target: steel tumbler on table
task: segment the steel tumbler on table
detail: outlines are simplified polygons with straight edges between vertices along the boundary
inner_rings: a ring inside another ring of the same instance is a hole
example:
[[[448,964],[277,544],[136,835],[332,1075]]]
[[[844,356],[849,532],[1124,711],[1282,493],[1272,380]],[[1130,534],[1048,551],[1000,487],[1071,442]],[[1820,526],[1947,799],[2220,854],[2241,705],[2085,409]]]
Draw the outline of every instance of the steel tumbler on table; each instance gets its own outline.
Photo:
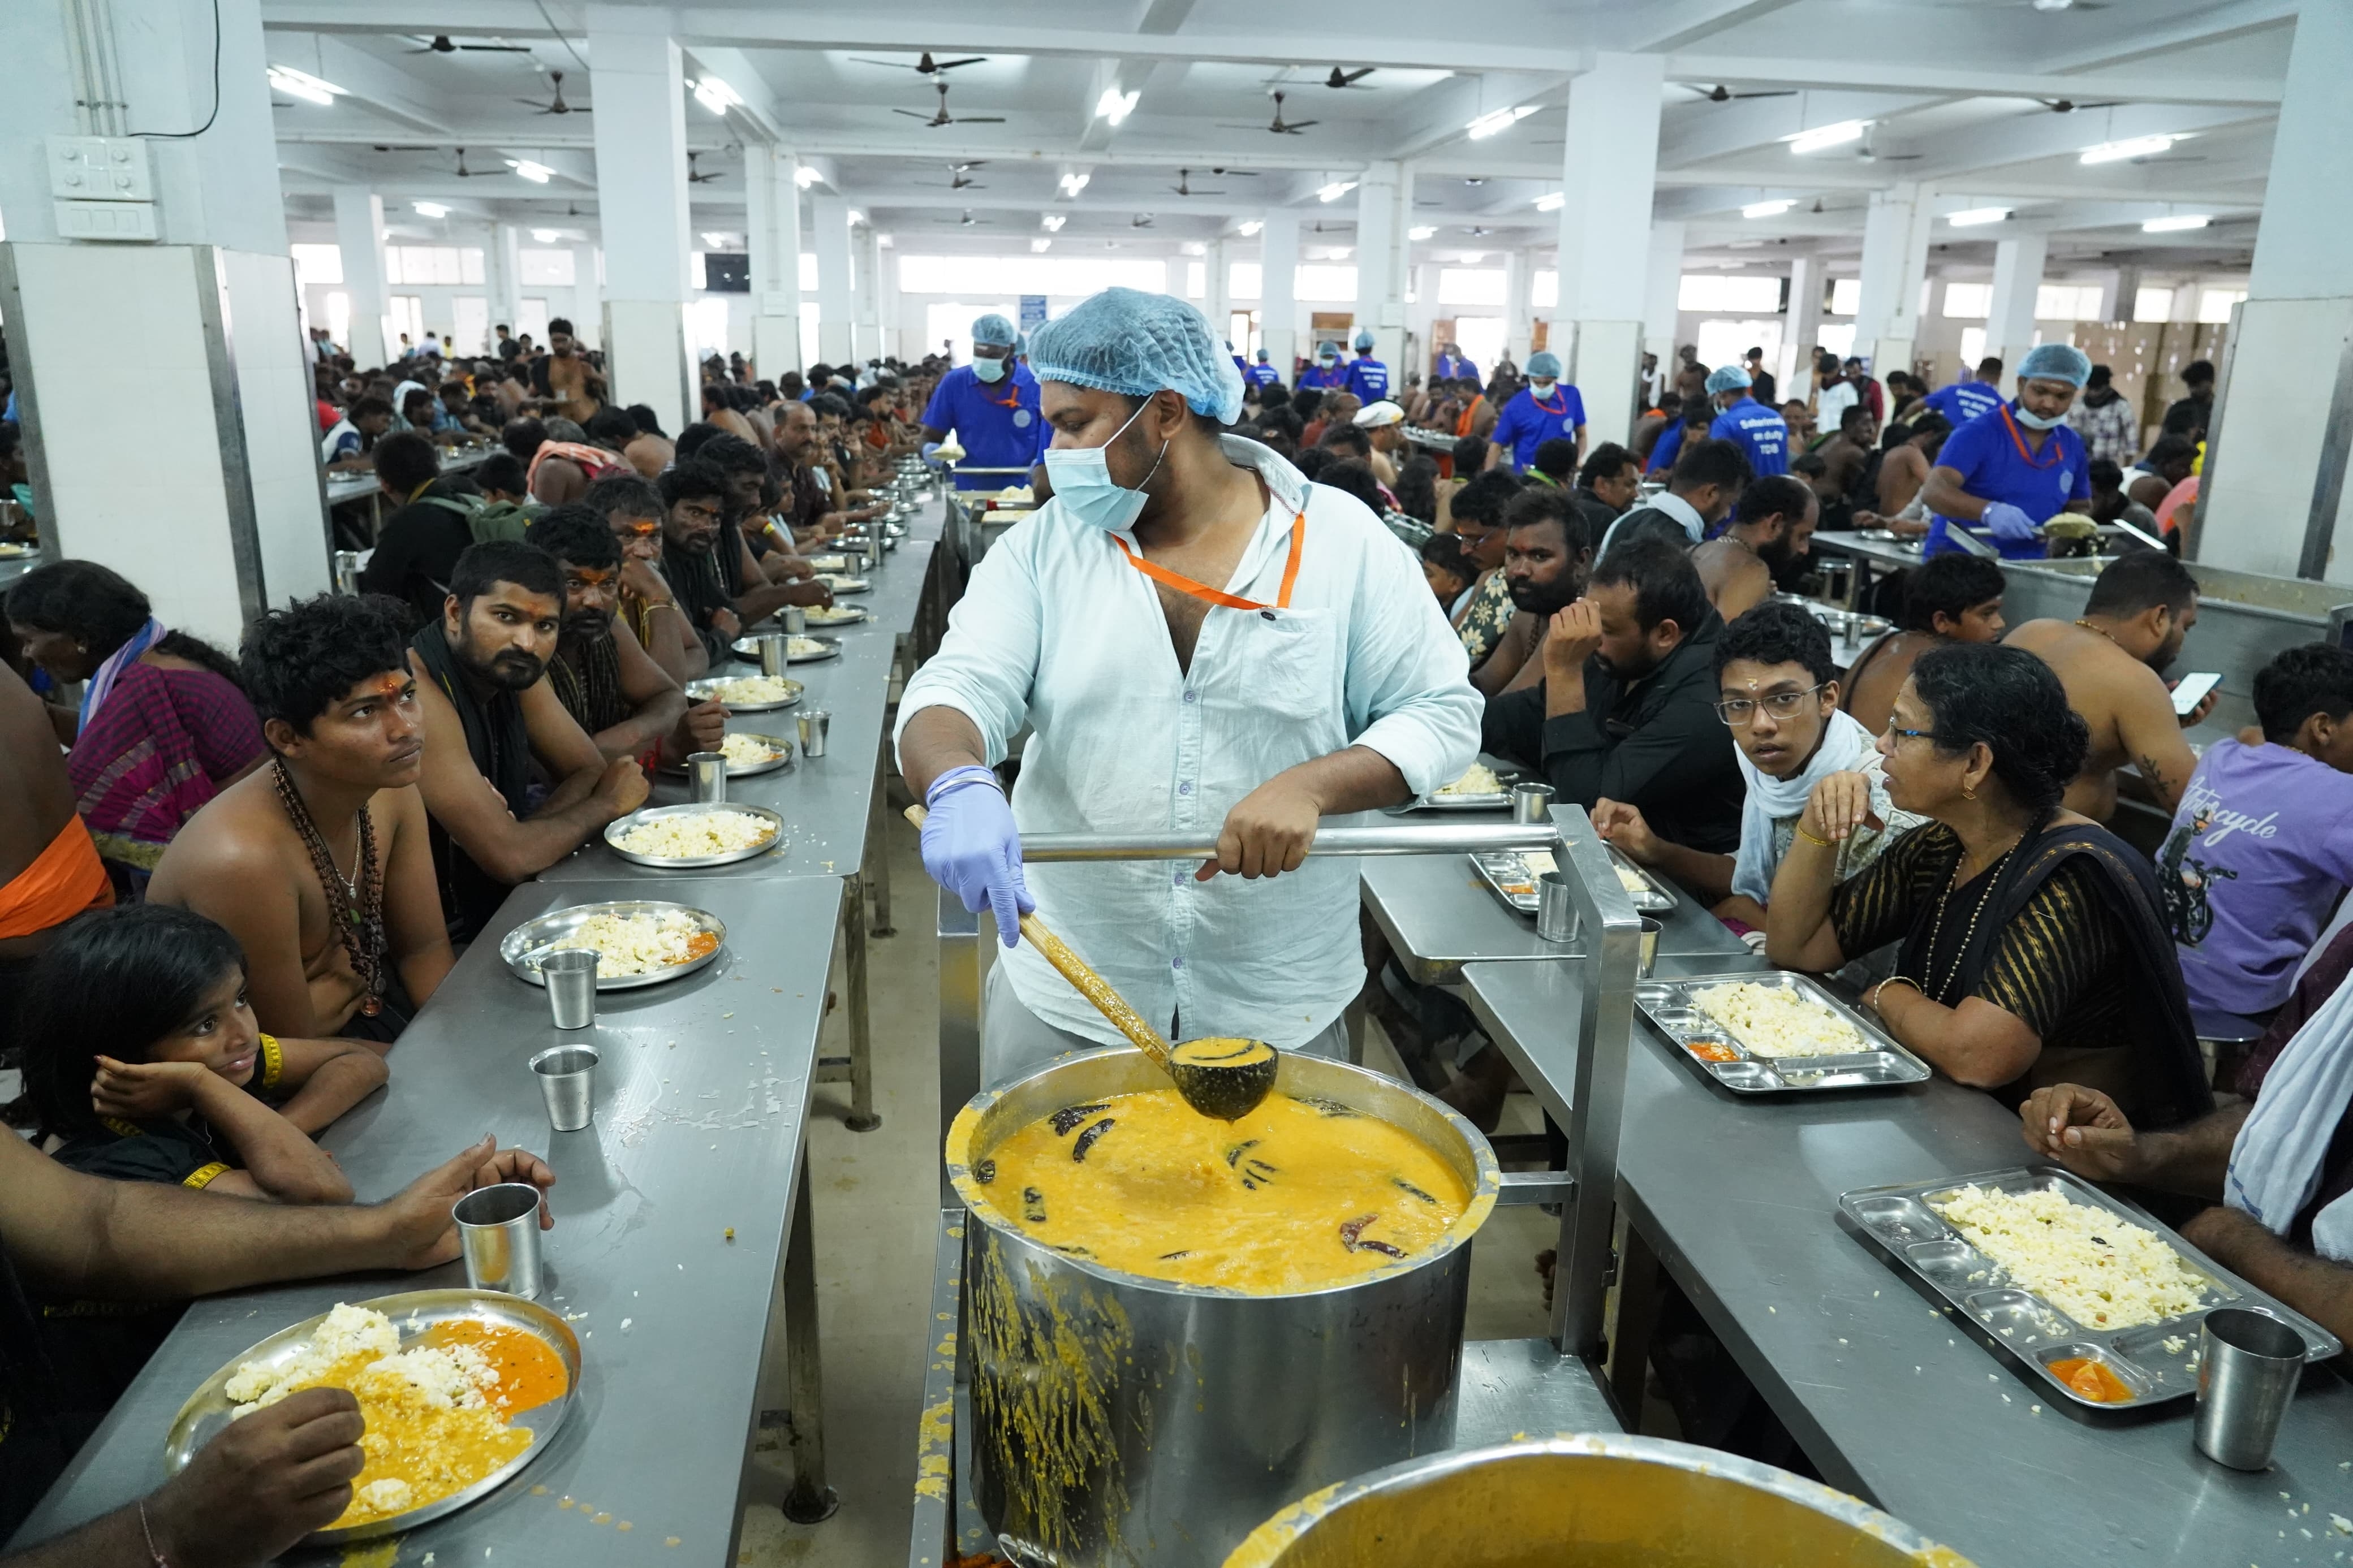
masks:
[[[469,1284],[476,1289],[496,1290],[530,1299],[537,1296],[541,1288],[540,1192],[528,1183],[507,1183],[479,1189],[458,1200],[451,1213],[459,1230]]]
[[[1552,785],[1538,782],[1519,782],[1511,786],[1510,795],[1514,821],[1526,824],[1540,824],[1550,821],[1550,808],[1556,797],[1556,792]]]
[[[784,632],[789,636],[802,635],[806,632],[807,625],[805,607],[798,605],[786,605],[780,611],[780,620]]]
[[[719,804],[727,800],[727,763],[723,751],[691,752],[687,760],[692,799],[695,804]]]
[[[586,1027],[594,1023],[596,1016],[596,983],[599,955],[595,950],[566,948],[544,954],[538,970],[546,989],[553,1023],[556,1028],[570,1029]]]
[[[589,1126],[593,1119],[595,1078],[600,1058],[594,1047],[579,1044],[553,1047],[532,1057],[529,1065],[541,1088],[554,1131],[578,1131]]]
[[[788,668],[787,634],[784,632],[765,632],[758,635],[756,641],[760,668],[764,676],[775,678],[786,676]]]
[[[1537,879],[1537,933],[1546,942],[1565,943],[1575,939],[1578,931],[1578,919],[1567,874],[1555,870],[1540,873]]]
[[[828,710],[807,710],[797,716],[798,735],[803,756],[813,759],[824,757],[830,715]]]
[[[2284,1321],[2261,1312],[2237,1308],[2219,1308],[2208,1312],[2201,1325],[2194,1438],[2197,1450],[2219,1463],[2241,1470],[2260,1471],[2269,1468],[2275,1438],[2305,1363],[2307,1348],[2303,1334]]]

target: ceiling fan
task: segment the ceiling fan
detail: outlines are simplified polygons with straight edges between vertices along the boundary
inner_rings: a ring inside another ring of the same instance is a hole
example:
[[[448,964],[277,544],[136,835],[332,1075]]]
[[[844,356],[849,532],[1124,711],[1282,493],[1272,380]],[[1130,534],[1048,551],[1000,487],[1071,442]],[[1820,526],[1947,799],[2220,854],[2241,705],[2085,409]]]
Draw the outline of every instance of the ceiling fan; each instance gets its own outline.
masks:
[[[1150,214],[1137,214],[1131,218],[1131,227],[1140,229],[1154,227],[1154,219]]]
[[[952,177],[950,184],[946,188],[953,190],[972,189],[986,189],[986,185],[968,177],[970,170],[986,164],[986,160],[952,163],[947,166]]]
[[[1275,106],[1273,119],[1270,124],[1263,126],[1241,124],[1231,122],[1219,122],[1219,128],[1251,130],[1261,130],[1277,134],[1297,134],[1320,121],[1314,120],[1286,122],[1282,114],[1286,94],[1279,89],[1271,94]]]
[[[1679,84],[1695,93],[1704,100],[1720,103],[1741,100],[1771,98],[1796,95],[1796,89],[1775,89],[1735,92],[1722,83],[1704,89],[1692,84]]]
[[[938,62],[929,51],[922,53],[917,62],[892,61],[863,57],[850,57],[854,62],[871,64],[892,68],[910,68],[922,75],[932,76],[969,64],[985,62],[989,57],[972,57]]]
[[[893,112],[921,120],[931,129],[957,124],[989,123],[1005,123],[1004,116],[974,116],[957,117],[950,114],[947,104],[948,81],[944,77],[935,82],[939,100],[935,115],[926,118],[918,111],[894,108]]]
[[[570,106],[564,98],[562,87],[565,73],[561,71],[549,72],[553,91],[552,102],[541,103],[535,100],[519,99],[515,101],[535,108],[542,115],[560,115],[592,112],[587,106]]]
[[[1228,177],[1260,177],[1260,172],[1246,169],[1225,167],[1213,167],[1209,172],[1215,175]]]
[[[971,209],[964,209],[958,218],[949,219],[935,218],[931,220],[934,224],[951,225],[962,226],[986,226],[987,221],[976,218]]]
[[[1353,71],[1346,71],[1335,64],[1320,84],[1327,89],[1339,89],[1358,88],[1362,79],[1373,73],[1377,68],[1361,68]],[[1276,86],[1299,85],[1294,79],[1287,77],[1279,77],[1274,79],[1261,79],[1262,85]],[[1373,90],[1368,87],[1363,87],[1363,90]]]
[[[689,168],[685,178],[689,184],[711,183],[717,181],[721,176],[716,174],[697,173],[696,161],[700,153],[691,150],[687,154]]]
[[[1189,188],[1189,170],[1180,169],[1180,179],[1177,186],[1169,188],[1176,195],[1187,197],[1198,195],[1222,195],[1228,194],[1219,190],[1208,190],[1195,191]]]
[[[493,43],[454,43],[449,35],[435,35],[421,47],[406,51],[410,54],[427,53],[449,54],[461,51],[479,52],[504,52],[530,54],[529,47]]]
[[[465,178],[488,176],[495,174],[502,171],[475,171],[469,169],[466,163],[466,149],[458,146],[455,150],[457,160],[457,166],[454,172],[455,177]]]
[[[2063,98],[2055,100],[2038,99],[2034,100],[2055,113],[2064,114],[2082,110],[2094,110],[2119,106],[2123,100],[2109,100],[2095,102],[2079,102]]]

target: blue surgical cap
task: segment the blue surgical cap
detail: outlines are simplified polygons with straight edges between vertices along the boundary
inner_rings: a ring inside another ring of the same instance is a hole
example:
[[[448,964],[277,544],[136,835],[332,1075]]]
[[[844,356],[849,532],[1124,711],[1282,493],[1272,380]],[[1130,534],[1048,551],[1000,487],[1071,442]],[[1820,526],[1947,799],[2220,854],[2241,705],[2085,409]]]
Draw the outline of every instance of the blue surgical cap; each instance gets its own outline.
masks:
[[[1029,344],[1030,367],[1038,378],[1141,397],[1171,389],[1183,395],[1189,407],[1223,424],[1232,424],[1240,413],[1243,393],[1240,373],[1198,308],[1171,296],[1114,287],[1092,296],[1035,331]]]
[[[1012,347],[1018,342],[1018,335],[1012,322],[1001,314],[992,312],[979,317],[972,325],[971,339],[976,344]]]
[[[1337,360],[1340,356],[1339,345],[1325,341],[1317,346],[1317,358],[1324,360]]]
[[[1359,351],[1370,351],[1375,345],[1375,336],[1369,329],[1359,328],[1353,340],[1355,348]]]
[[[1537,351],[1530,355],[1525,367],[1528,378],[1558,380],[1563,371],[1559,357],[1549,351]]]
[[[2065,381],[2079,389],[2085,384],[2091,371],[2091,362],[2084,352],[2069,344],[2052,342],[2036,346],[2025,357],[2017,373],[2022,378],[2035,378]]]
[[[1750,376],[1737,365],[1726,365],[1713,370],[1704,382],[1704,391],[1711,396],[1725,392],[1746,389],[1753,384]]]

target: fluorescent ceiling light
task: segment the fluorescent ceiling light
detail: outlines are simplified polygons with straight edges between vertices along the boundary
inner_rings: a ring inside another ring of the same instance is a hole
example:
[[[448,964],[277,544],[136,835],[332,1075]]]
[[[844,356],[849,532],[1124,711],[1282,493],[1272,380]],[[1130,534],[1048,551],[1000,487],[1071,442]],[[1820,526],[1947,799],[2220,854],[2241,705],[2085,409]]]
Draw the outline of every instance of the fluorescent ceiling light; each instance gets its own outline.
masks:
[[[704,230],[701,236],[707,247],[712,249],[725,249],[733,240],[733,237],[728,234]],[[535,237],[543,233],[549,238],[554,238],[554,231],[534,231]]]
[[[848,215],[849,222],[854,226],[863,226],[867,224],[867,216],[861,211],[855,209],[850,209]]]
[[[438,219],[446,217],[451,209],[443,204],[428,201],[415,201],[411,203],[413,212],[428,218]]]
[[[1565,198],[1563,192],[1552,192],[1540,196],[1534,203],[1535,210],[1547,212],[1558,211],[1563,205]]]
[[[511,159],[506,161],[508,164],[519,176],[533,183],[543,184],[548,182],[554,171],[548,166],[528,159],[519,160]]]
[[[1807,131],[1788,140],[1792,154],[1808,154],[1861,140],[1871,121],[1863,120],[1850,120]]]
[[[723,79],[714,75],[706,75],[695,82],[692,90],[697,100],[713,115],[723,116],[729,109],[741,105],[744,101],[741,96]]]
[[[531,230],[534,240],[542,245],[550,244],[561,237],[561,231],[554,229],[542,228]]]
[[[2179,138],[2171,134],[2154,134],[2099,144],[2085,150],[2081,153],[2079,163],[2088,165],[2098,164],[2163,153]]]
[[[1065,195],[1075,197],[1091,183],[1091,174],[1070,172],[1061,175],[1058,184]]]
[[[335,97],[343,94],[346,89],[304,71],[283,66],[269,65],[266,72],[270,87],[301,100],[321,106],[331,106]]]
[[[796,185],[802,189],[807,189],[817,184],[821,177],[818,169],[811,165],[804,163],[797,166],[794,176]]]
[[[1201,257],[1206,255],[1206,243],[1199,241],[1185,241],[1180,244],[1180,253],[1189,257]]]
[[[1050,213],[1041,216],[1041,226],[1050,232],[1055,232],[1060,230],[1068,219],[1065,215]]]
[[[1320,201],[1328,204],[1335,201],[1357,186],[1357,181],[1333,181],[1317,189],[1316,194]]]
[[[1049,250],[1052,243],[1050,238],[1039,237],[1031,238],[1030,247],[1031,253],[1041,254]]]
[[[2011,209],[1999,206],[1989,206],[1957,211],[1946,215],[1947,223],[1954,226],[1972,226],[2001,222],[2010,216]]]
[[[1789,198],[1779,198],[1746,205],[1741,210],[1744,218],[1756,219],[1768,217],[1786,213],[1796,205],[1796,200]]]
[[[2211,215],[2181,215],[2148,220],[2140,226],[2145,233],[2163,233],[2203,229],[2211,223]]]
[[[1409,240],[1421,241],[1433,238],[1437,231],[1436,226],[1424,225],[1411,227],[1409,232]]]
[[[1115,86],[1104,89],[1094,107],[1094,116],[1115,127],[1123,123],[1134,108],[1140,97],[1140,89],[1123,94]]]
[[[1255,236],[1260,233],[1262,227],[1262,220],[1246,220],[1239,225],[1237,231],[1240,236],[1246,237]]]
[[[1535,105],[1524,105],[1496,110],[1480,116],[1466,125],[1466,133],[1471,140],[1483,140],[1509,129],[1519,121],[1536,111]]]
[[[889,248],[895,247],[895,239],[893,235],[886,233],[877,237],[877,247],[882,248]]]

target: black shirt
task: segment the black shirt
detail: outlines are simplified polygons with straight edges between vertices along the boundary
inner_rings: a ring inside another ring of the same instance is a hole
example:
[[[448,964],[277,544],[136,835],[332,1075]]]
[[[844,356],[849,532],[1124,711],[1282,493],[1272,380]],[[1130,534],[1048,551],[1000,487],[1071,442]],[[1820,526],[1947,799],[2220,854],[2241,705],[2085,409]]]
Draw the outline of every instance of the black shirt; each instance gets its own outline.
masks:
[[[463,679],[438,617],[418,630],[409,640],[432,678],[459,713],[471,761],[519,820],[530,816],[534,762],[517,693],[499,689],[487,700],[478,700]],[[490,922],[511,889],[477,864],[447,833],[437,819],[428,822],[429,835],[452,940],[468,942]]]
[[[358,583],[363,593],[390,595],[409,607],[409,629],[440,619],[458,557],[475,542],[470,520],[471,508],[462,500],[450,479],[436,479],[409,503],[390,513],[379,529],[375,549]]]
[[[723,523],[710,550],[697,552],[665,541],[662,572],[681,609],[694,628],[714,668],[730,657],[729,638],[712,623],[718,610],[733,611],[733,595],[729,586],[727,566],[741,564],[732,559],[739,535]]]
[[[2187,396],[2169,405],[2163,420],[2162,434],[2191,436],[2209,429],[2212,407],[2212,402]]]
[[[1482,725],[1482,749],[1539,770],[1562,798],[1591,809],[1601,797],[1635,805],[1658,836],[1698,851],[1728,855],[1737,849],[1746,790],[1730,731],[1713,710],[1718,694],[1713,658],[1724,623],[1712,612],[1651,674],[1629,684],[1595,656],[1584,668],[1587,709],[1581,712],[1547,718],[1544,683],[1489,699]]]
[[[1759,369],[1753,376],[1750,389],[1752,396],[1759,403],[1769,408],[1776,408],[1778,385],[1776,378],[1768,372]]]

